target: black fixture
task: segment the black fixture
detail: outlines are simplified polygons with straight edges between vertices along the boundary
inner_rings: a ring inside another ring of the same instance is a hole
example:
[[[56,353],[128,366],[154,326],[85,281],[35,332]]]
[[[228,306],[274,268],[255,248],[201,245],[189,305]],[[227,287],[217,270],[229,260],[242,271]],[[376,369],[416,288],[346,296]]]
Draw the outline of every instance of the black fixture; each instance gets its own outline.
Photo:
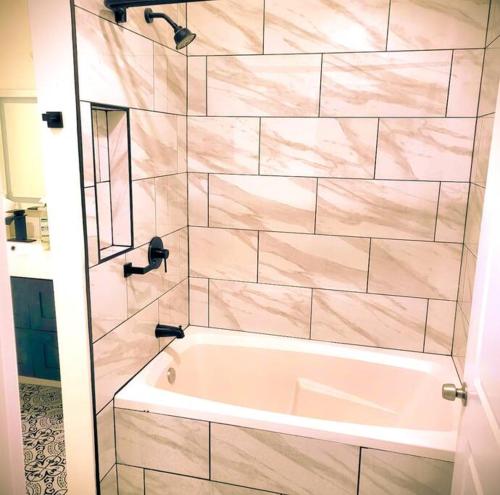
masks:
[[[104,0],[104,3],[107,8],[113,11],[116,23],[123,23],[127,21],[127,8],[136,7],[143,7],[159,5],[187,3],[203,1],[211,1],[209,0]]]
[[[51,112],[47,112],[43,114],[42,115],[42,120],[47,123],[47,127],[52,128],[63,128],[63,117],[62,112],[52,111]]]
[[[179,50],[187,46],[196,38],[196,34],[191,32],[188,28],[184,28],[175,23],[169,16],[163,13],[158,13],[153,12],[151,8],[147,8],[144,12],[145,19],[147,23],[152,23],[155,18],[159,18],[163,19],[173,28],[174,32],[174,38],[176,45],[176,49]]]
[[[148,252],[148,265],[144,267],[134,267],[131,262],[124,265],[124,276],[128,277],[134,274],[144,275],[151,271],[160,267],[163,261],[165,268],[165,272],[167,272],[167,260],[169,256],[169,250],[164,248],[162,240],[158,237],[154,237],[150,242]]]
[[[173,337],[181,339],[185,337],[185,333],[180,325],[178,327],[174,326],[157,324],[155,331],[156,338],[167,337]]]
[[[26,217],[25,210],[19,209],[15,210],[10,210],[6,212],[13,214],[5,218],[5,224],[10,225],[14,222],[15,233],[15,237],[8,239],[9,241],[22,242],[28,243],[35,242],[35,239],[28,239],[27,236]]]

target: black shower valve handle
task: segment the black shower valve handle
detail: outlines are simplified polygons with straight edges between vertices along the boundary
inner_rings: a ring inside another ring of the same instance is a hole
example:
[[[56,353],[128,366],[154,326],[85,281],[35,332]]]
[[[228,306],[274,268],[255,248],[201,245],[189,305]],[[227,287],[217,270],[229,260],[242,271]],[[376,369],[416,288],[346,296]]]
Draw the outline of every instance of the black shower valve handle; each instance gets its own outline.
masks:
[[[150,242],[148,252],[148,265],[144,267],[134,267],[131,262],[124,265],[124,275],[126,278],[134,274],[142,275],[146,274],[155,269],[159,268],[163,261],[166,273],[167,271],[167,260],[170,254],[168,249],[164,248],[162,239],[158,237],[154,237]]]

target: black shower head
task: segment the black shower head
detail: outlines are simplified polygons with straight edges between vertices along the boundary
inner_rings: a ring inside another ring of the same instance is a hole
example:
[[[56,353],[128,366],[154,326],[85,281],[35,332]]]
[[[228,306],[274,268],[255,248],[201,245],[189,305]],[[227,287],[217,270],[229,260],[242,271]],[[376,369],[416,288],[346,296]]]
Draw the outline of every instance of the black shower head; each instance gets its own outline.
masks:
[[[147,23],[152,23],[155,18],[161,18],[167,21],[174,30],[174,39],[176,43],[176,49],[179,50],[187,46],[196,38],[196,34],[192,33],[187,27],[185,28],[177,24],[167,15],[163,13],[157,13],[153,12],[151,8],[147,8],[144,12],[145,19]]]

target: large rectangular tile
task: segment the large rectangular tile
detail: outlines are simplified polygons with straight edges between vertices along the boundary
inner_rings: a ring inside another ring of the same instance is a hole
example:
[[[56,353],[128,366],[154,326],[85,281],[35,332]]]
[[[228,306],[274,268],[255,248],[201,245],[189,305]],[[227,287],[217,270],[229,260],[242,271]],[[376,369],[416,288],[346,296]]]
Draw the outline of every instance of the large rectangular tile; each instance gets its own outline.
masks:
[[[444,354],[450,355],[452,345],[455,319],[456,303],[452,301],[446,301],[430,300],[429,302],[425,340],[425,352]]]
[[[313,299],[312,326],[311,338],[321,340],[351,344],[364,345],[419,351],[423,349],[427,308],[427,302],[423,299],[416,299],[405,297],[382,296],[370,294],[359,294],[318,290],[314,290]]]
[[[188,206],[187,201],[187,174],[183,173],[160,177],[155,179],[155,204],[156,208],[155,212],[156,228],[156,234],[160,237],[187,226],[187,210]]]
[[[353,117],[360,116],[400,117],[407,116],[445,116],[451,58],[451,51],[424,51],[422,52],[394,52],[339,54],[325,54],[323,60],[321,103],[321,115]]]
[[[492,142],[493,127],[495,119],[495,114],[490,114],[490,115],[479,117],[477,121],[477,127],[474,145],[474,150],[471,177],[471,182],[479,186],[485,187],[487,178],[490,154]]]
[[[260,173],[264,175],[274,175],[332,177],[373,178],[374,170],[378,123],[377,119],[283,118],[262,119],[261,138]]]
[[[495,112],[498,93],[498,89],[500,77],[500,38],[497,38],[492,44],[487,47],[485,54],[483,69],[483,75],[481,85],[479,111],[479,116]]]
[[[145,477],[145,483],[147,495],[229,495],[271,495],[271,492],[263,492],[259,490],[205,480],[165,473],[146,470]]]
[[[475,256],[477,254],[479,243],[481,227],[485,189],[474,184],[471,184],[468,203],[466,226],[464,243]]]
[[[316,229],[317,233],[354,236],[433,240],[438,201],[439,182],[424,182],[342,179],[319,179]]]
[[[293,495],[338,495],[354,495],[356,491],[358,469],[359,451],[357,447],[331,442],[240,427],[211,424],[211,450],[212,454],[211,473],[214,480]]]
[[[209,179],[209,225],[215,227],[226,227],[243,228],[259,230],[273,230],[293,232],[313,232],[316,200],[316,180],[311,178],[266,177],[259,176],[211,175]]]
[[[135,466],[204,478],[209,478],[209,426],[207,422],[157,414],[121,409],[115,409],[117,452],[118,462]]]
[[[490,13],[487,32],[487,44],[490,44],[494,40],[500,35],[500,0],[492,0],[490,7]]]
[[[244,230],[204,228],[191,227],[189,232],[190,260],[190,276],[242,281],[257,281],[257,232]]]
[[[141,246],[149,242],[156,235],[155,216],[155,179],[144,179],[132,182],[133,216],[133,223],[134,245],[136,247]]]
[[[206,57],[188,57],[188,115],[206,115],[207,108],[206,93],[206,69],[207,61]]]
[[[262,53],[263,36],[264,0],[247,0],[243,2],[236,0],[219,0],[215,3],[204,2],[188,4],[188,14],[189,28],[198,34],[196,42],[189,46],[189,55],[217,55],[240,54],[255,54]]]
[[[116,466],[114,466],[105,476],[100,483],[100,495],[118,495],[117,475]]]
[[[144,495],[144,470],[140,468],[122,465],[117,465],[118,485],[120,495]]]
[[[348,2],[337,0],[325,2],[321,0],[309,0],[305,9],[302,0],[267,0],[266,4],[265,29],[265,53],[289,53],[308,52],[313,53],[335,51],[335,52],[385,50],[386,41],[387,24],[390,0],[378,0],[367,2],[363,0],[352,0]]]
[[[226,173],[241,174],[257,174],[259,165],[259,118],[201,117],[190,117],[188,121],[189,146],[188,155],[188,168],[190,172]]]
[[[452,354],[456,368],[461,380],[464,378],[465,359],[468,337],[468,328],[469,324],[458,304],[457,310],[454,334]]]
[[[453,463],[449,462],[391,452],[368,449],[362,449],[360,483],[359,495],[449,495],[451,491],[451,486],[453,471]]]
[[[92,341],[96,341],[124,321],[127,317],[127,287],[126,280],[123,275],[123,266],[125,263],[125,257],[123,255],[112,259],[93,267],[89,270],[90,286],[90,299],[92,322]]]
[[[153,109],[153,43],[149,40],[130,31],[98,17],[81,9],[77,8],[75,12],[78,54],[78,64],[80,95],[82,100],[103,102],[119,105],[149,109]]]
[[[458,302],[463,315],[467,322],[469,322],[471,313],[473,290],[474,288],[477,257],[464,245],[462,260],[460,279],[460,284],[458,298]]]
[[[369,239],[298,234],[269,233],[261,232],[259,242],[259,282],[266,283],[272,283],[310,287],[364,291],[366,289],[369,247]]]
[[[209,284],[209,326],[238,330],[305,338],[309,338],[309,325],[311,306],[311,290],[303,288],[235,282],[231,282],[211,280]]]
[[[196,226],[208,226],[208,175],[201,173],[188,173],[188,224]]]
[[[133,180],[178,173],[178,151],[179,145],[183,140],[183,136],[178,136],[177,116],[154,112],[131,110],[130,115],[130,125],[132,176]]]
[[[474,139],[475,119],[382,119],[380,125],[377,157],[376,178],[383,179],[406,179],[429,180],[460,181],[467,182],[469,178]]]
[[[98,462],[100,479],[102,479],[115,463],[115,440],[114,419],[113,402],[111,402],[96,416],[97,432]]]
[[[446,242],[463,242],[465,221],[467,208],[467,202],[469,191],[469,183],[451,183],[443,182],[440,189],[439,206],[436,227],[436,233],[435,240]]]
[[[489,0],[455,0],[451,3],[447,0],[433,0],[429,2],[417,0],[392,0],[388,36],[388,50],[438,49],[447,48],[479,48],[484,46],[489,5]]]
[[[190,322],[191,325],[204,326],[208,326],[208,286],[209,282],[208,279],[189,277],[189,300]]]
[[[178,114],[187,114],[187,57],[183,54],[167,48],[157,43],[154,43],[154,110]]]
[[[460,268],[461,244],[412,241],[401,241],[373,239],[371,246],[368,291],[375,293],[453,300],[457,298],[458,281]]]
[[[447,116],[456,117],[475,117],[477,114],[484,53],[484,49],[475,49],[473,50],[455,50],[453,54],[452,73],[451,71],[449,94],[447,110]]]
[[[171,289],[159,299],[159,324],[168,325],[185,328],[189,325],[189,282],[187,278]],[[162,338],[161,345],[165,344]]]
[[[154,334],[155,328],[158,323],[158,304],[154,302],[111,332],[94,344],[93,349],[95,383],[96,407],[98,411],[112,399],[117,390],[133,376],[158,353],[159,349],[158,341]]]
[[[208,59],[207,73],[208,115],[245,116],[318,116],[321,55],[262,55],[260,56],[242,56],[212,57]]]

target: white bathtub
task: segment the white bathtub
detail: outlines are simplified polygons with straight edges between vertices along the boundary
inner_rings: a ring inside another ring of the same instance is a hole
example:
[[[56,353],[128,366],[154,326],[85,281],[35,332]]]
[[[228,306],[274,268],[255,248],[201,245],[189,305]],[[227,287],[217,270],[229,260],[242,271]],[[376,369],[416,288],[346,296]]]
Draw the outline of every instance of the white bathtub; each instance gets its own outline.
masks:
[[[402,351],[396,351],[196,327],[190,327],[186,332],[186,338],[174,342],[161,353],[115,396],[115,407],[178,416],[327,440],[444,460],[453,461],[456,443],[456,433],[461,405],[441,399],[441,384],[459,381],[450,357]],[[175,369],[176,379],[172,385],[168,379],[168,368]]]

